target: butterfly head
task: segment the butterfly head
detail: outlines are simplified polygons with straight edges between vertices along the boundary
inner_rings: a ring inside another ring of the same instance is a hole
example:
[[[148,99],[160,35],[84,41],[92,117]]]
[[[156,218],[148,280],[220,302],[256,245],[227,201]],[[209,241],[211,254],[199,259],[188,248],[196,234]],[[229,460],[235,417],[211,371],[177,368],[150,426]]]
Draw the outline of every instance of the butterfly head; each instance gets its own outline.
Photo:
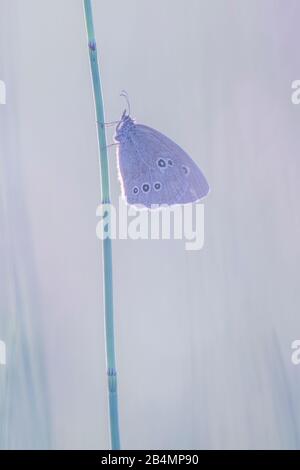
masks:
[[[135,124],[134,121],[127,112],[125,109],[124,111],[121,118],[116,128],[115,140],[118,142],[121,142],[126,140],[129,132]]]

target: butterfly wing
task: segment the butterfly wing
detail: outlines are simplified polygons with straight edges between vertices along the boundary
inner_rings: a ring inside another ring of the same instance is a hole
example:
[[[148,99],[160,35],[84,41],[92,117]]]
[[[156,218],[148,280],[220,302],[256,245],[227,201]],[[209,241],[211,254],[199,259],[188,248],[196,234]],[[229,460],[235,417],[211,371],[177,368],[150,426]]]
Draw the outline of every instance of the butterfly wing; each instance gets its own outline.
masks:
[[[185,151],[170,139],[159,132],[147,126],[136,124],[132,128],[126,139],[120,143],[118,152],[120,173],[123,190],[128,203],[136,205],[140,204],[149,207],[153,205],[162,205],[183,204],[193,202],[202,198],[208,193],[209,189],[207,182],[201,171]]]

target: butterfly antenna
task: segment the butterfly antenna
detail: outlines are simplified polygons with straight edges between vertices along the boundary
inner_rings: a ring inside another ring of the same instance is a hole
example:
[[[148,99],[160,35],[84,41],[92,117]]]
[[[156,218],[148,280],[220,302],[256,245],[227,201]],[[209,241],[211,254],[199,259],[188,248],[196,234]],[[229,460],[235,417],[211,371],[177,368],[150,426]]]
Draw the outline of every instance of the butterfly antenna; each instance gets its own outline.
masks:
[[[128,94],[125,90],[122,90],[121,94],[120,92],[120,96],[124,97],[126,101],[128,109],[128,115],[132,114],[131,113],[131,110]]]

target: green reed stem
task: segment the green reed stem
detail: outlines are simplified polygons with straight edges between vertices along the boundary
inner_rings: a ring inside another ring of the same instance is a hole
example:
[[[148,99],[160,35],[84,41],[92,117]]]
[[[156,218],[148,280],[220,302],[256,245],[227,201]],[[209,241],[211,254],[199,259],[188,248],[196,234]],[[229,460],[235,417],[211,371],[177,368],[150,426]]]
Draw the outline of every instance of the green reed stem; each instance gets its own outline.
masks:
[[[118,409],[117,382],[117,378],[115,358],[114,333],[113,306],[112,254],[112,249],[110,236],[103,240],[103,258],[104,280],[105,329],[106,335],[106,354],[108,385],[111,444],[112,450],[120,450],[120,445]],[[103,100],[95,36],[91,0],[84,0],[84,7],[86,24],[88,39],[89,54],[93,85],[97,122],[100,171],[102,198],[102,204],[110,204],[109,173],[107,150]]]

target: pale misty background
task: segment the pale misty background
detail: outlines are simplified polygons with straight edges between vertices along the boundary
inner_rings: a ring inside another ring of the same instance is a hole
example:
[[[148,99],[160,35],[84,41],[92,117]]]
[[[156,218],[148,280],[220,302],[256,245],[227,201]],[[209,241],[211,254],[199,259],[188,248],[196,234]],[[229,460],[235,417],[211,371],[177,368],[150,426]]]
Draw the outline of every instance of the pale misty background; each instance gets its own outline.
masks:
[[[118,119],[125,106],[118,93],[125,88],[130,95],[132,114],[139,121],[161,130],[187,150],[204,171],[212,190],[205,202],[205,246],[200,252],[186,252],[182,241],[116,241],[113,245],[117,358],[119,381],[121,440],[123,449],[181,449],[300,448],[300,368],[291,363],[291,342],[300,337],[299,246],[300,225],[299,142],[300,107],[291,104],[291,82],[300,78],[300,57],[298,53],[300,3],[296,0],[142,0],[94,0],[95,25],[99,50],[107,121]],[[0,448],[100,449],[109,447],[102,300],[101,246],[95,234],[100,193],[95,119],[82,4],[81,0],[0,0],[0,78],[7,83],[7,106],[0,106],[0,337],[7,342],[8,364],[0,367]],[[120,190],[116,168],[115,149],[110,150],[112,197],[116,203]],[[107,141],[112,142],[113,134],[110,129]]]

